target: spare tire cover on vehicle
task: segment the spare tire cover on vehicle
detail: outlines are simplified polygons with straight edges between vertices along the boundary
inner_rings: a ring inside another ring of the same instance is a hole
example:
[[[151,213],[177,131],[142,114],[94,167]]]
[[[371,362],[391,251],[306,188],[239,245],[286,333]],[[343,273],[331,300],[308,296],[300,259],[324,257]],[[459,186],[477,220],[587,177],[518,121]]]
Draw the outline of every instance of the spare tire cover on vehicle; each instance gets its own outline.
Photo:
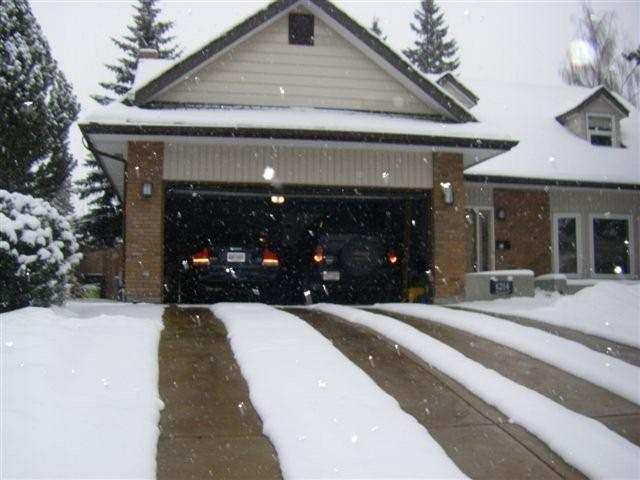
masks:
[[[355,277],[361,277],[369,274],[380,268],[384,262],[384,248],[379,238],[357,235],[348,241],[343,248],[341,254],[341,262],[343,267],[346,272]]]

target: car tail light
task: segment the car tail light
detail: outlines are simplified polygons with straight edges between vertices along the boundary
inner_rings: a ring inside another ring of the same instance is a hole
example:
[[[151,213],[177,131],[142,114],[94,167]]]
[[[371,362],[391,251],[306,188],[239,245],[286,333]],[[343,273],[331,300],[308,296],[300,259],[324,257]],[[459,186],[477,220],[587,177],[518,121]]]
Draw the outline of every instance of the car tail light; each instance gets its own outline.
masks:
[[[314,262],[318,264],[320,264],[324,262],[325,258],[324,252],[322,247],[321,246],[317,246],[314,253],[313,258]]]
[[[205,247],[192,255],[191,259],[194,266],[208,266],[210,263],[210,250]]]
[[[388,264],[394,265],[398,263],[398,257],[396,254],[394,249],[389,249],[388,253],[387,254],[387,261],[390,263]]]
[[[278,266],[279,264],[279,260],[277,254],[265,247],[262,254],[262,265],[265,266]]]

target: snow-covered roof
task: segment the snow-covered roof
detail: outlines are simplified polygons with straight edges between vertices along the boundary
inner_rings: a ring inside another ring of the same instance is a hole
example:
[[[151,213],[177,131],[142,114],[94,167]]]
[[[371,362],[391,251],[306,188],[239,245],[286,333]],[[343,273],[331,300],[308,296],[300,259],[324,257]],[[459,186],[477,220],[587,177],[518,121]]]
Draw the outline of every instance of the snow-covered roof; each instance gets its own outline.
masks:
[[[159,76],[171,67],[176,61],[172,59],[142,58],[138,60],[138,65],[134,81],[131,87],[130,92],[126,95],[128,96],[135,92],[146,85],[151,81]]]
[[[509,151],[466,170],[464,174],[481,176],[526,178],[546,180],[625,184],[640,184],[639,118],[637,109],[618,97],[612,94],[629,112],[629,117],[621,120],[622,143],[627,148],[616,148],[592,145],[587,140],[576,135],[556,120],[557,116],[582,103],[598,89],[561,85],[533,85],[481,80],[469,80],[462,79],[481,99],[473,111],[480,123],[489,129],[501,131],[518,140],[519,144]]]
[[[478,138],[477,147],[482,149],[482,139],[497,141],[513,141],[514,139],[502,129],[492,129],[478,122],[462,123],[449,123],[391,114],[310,108],[229,107],[214,109],[174,109],[170,108],[152,109],[129,106],[115,102],[105,107],[100,107],[85,114],[80,120],[81,124],[95,124],[111,126],[124,126],[218,128],[284,130],[371,133],[432,137]]]

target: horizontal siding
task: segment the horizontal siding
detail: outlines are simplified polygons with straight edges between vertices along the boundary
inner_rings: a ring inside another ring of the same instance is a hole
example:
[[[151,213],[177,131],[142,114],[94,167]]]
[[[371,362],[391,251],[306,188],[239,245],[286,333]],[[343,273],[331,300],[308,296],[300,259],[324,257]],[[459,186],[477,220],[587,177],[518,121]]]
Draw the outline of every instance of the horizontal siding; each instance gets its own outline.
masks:
[[[587,190],[567,189],[561,190],[551,189],[551,208],[552,212],[574,212],[587,214],[588,212],[597,213],[627,214],[640,215],[640,193],[636,192],[619,191],[608,189],[591,189]]]
[[[166,146],[164,162],[164,179],[170,181],[260,184],[268,185],[272,183],[307,186],[340,186],[407,189],[431,189],[432,183],[430,155],[414,151],[341,149],[259,145],[253,146],[196,144],[183,144],[173,143]],[[276,173],[274,180],[270,182],[262,178],[266,167],[272,167]]]
[[[434,113],[419,99],[372,61],[315,17],[315,46],[288,45],[288,17],[286,16],[228,52],[218,59],[162,94],[156,100],[173,102],[230,104],[287,107],[291,106],[367,110],[401,113],[424,114]]]
[[[476,184],[467,182],[464,184],[465,194],[465,206],[480,207],[486,207],[493,208],[493,187],[482,184]]]

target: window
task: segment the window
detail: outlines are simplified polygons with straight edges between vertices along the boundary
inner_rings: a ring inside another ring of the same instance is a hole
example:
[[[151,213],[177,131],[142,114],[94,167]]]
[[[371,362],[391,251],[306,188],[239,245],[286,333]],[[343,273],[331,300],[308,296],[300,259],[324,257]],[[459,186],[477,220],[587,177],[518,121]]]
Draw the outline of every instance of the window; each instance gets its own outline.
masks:
[[[493,218],[491,209],[467,208],[465,211],[465,224],[467,244],[467,261],[466,272],[477,272],[491,270],[493,269]]]
[[[554,260],[556,272],[571,275],[578,275],[580,271],[581,246],[580,235],[581,229],[579,216],[575,214],[556,214],[554,217],[554,237],[555,255]]]
[[[631,255],[630,222],[628,218],[619,218],[601,217],[603,218],[592,218],[593,264],[593,270],[595,274],[631,274]]]
[[[603,115],[587,114],[587,129],[589,141],[594,145],[605,146],[613,146],[613,132],[614,118],[609,115]]]
[[[289,14],[289,43],[293,45],[303,45],[314,46],[314,16],[306,14]]]

